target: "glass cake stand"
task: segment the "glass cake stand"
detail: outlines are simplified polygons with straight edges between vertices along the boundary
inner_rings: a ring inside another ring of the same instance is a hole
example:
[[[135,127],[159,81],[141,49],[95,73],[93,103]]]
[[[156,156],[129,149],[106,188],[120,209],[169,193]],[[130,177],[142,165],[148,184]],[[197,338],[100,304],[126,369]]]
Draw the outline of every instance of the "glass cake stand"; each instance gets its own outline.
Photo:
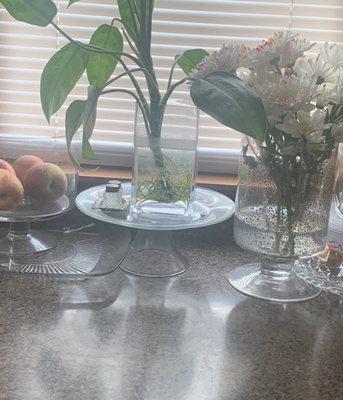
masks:
[[[324,252],[316,256],[309,259],[299,259],[296,263],[296,271],[300,276],[308,281],[315,286],[327,291],[343,296],[343,260],[342,256],[343,252],[343,216],[339,210],[339,203],[337,197],[334,197],[331,208],[327,239],[328,245]]]
[[[175,216],[163,217],[163,221],[157,218],[143,217],[136,218],[128,211],[114,211],[106,212],[94,208],[94,203],[101,198],[105,190],[105,184],[88,189],[79,194],[76,200],[76,206],[85,214],[100,221],[136,229],[137,232],[130,244],[126,254],[120,266],[124,271],[135,276],[150,277],[170,277],[178,275],[186,271],[188,264],[186,257],[179,251],[173,237],[173,231],[203,227],[216,224],[225,221],[233,215],[235,207],[233,201],[224,195],[206,188],[196,187],[193,194],[192,205],[193,213],[189,219],[179,218]],[[129,202],[131,198],[131,183],[123,183],[123,197]]]

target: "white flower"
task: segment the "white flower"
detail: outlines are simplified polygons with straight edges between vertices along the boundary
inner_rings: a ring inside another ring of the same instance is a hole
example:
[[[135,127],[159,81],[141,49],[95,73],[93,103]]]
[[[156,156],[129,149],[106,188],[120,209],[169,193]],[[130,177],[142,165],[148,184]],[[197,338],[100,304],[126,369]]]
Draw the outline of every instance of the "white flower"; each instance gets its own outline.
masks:
[[[309,40],[304,39],[300,39],[295,36],[290,36],[289,40],[286,43],[284,47],[280,56],[280,59],[278,64],[279,68],[292,67],[299,57],[303,56],[305,51],[307,51],[312,48],[315,44],[311,44]]]
[[[217,53],[212,53],[211,55],[204,58],[202,62],[197,65],[196,68],[191,71],[190,76],[190,77],[195,78],[202,78],[210,74],[210,73],[214,72],[218,70],[216,61]]]
[[[297,60],[293,70],[299,75],[307,75],[316,77],[316,83],[319,85],[325,82],[334,82],[337,78],[337,70],[336,70],[324,60],[317,57],[315,60],[311,59],[304,59],[302,58]]]
[[[308,112],[300,111],[295,114],[287,114],[281,124],[277,124],[276,127],[280,130],[294,138],[298,139],[302,137],[306,137],[307,141],[311,143],[320,143],[324,138],[323,134],[324,130],[329,128],[332,124],[326,124],[325,121],[326,116],[326,112],[322,110],[316,110],[313,112]]]
[[[296,60],[303,55],[305,51],[309,50],[314,44],[312,44],[308,41],[304,39],[299,39],[295,35],[288,32],[285,34],[282,32],[277,32],[273,37],[263,41],[261,45],[248,52],[248,66],[255,69],[266,68],[270,69],[270,67],[276,65],[280,68],[289,67],[293,66]]]
[[[343,45],[338,45],[336,44],[330,45],[327,43],[325,43],[320,52],[319,57],[321,59],[325,62],[332,66],[336,68],[343,67]]]
[[[315,107],[310,103],[314,97],[316,92],[316,77],[301,76],[297,76],[288,71],[284,75],[261,73],[252,73],[247,81],[247,85],[261,98],[265,107],[267,115],[276,117],[290,113],[294,113],[300,110],[309,111]]]
[[[220,71],[235,73],[238,68],[244,66],[246,62],[247,50],[247,46],[233,45],[225,46],[225,44],[219,52],[214,52],[206,58],[192,70],[190,76],[193,78],[202,78],[208,75],[213,72]]]
[[[222,71],[232,72],[236,71],[240,67],[245,66],[246,62],[247,52],[248,50],[246,46],[236,45],[231,45],[227,46],[225,44],[219,52],[218,52],[216,61],[219,70]]]
[[[343,67],[339,72],[338,76],[334,84],[332,83],[324,85],[320,85],[317,90],[316,101],[316,105],[318,108],[322,108],[326,106],[330,103],[343,104]]]
[[[316,99],[316,107],[321,109],[328,105],[330,102],[331,101],[330,98],[332,90],[325,84],[318,86],[316,92],[315,101]]]
[[[343,68],[342,68],[338,77],[336,83],[329,94],[329,100],[334,103],[337,104],[343,104]]]

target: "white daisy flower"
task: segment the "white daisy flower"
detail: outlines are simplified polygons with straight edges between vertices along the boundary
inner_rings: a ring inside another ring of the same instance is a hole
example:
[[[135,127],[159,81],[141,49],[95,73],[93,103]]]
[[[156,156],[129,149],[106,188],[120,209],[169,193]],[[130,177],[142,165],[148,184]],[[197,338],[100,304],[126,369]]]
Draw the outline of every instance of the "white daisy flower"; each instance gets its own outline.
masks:
[[[248,66],[255,69],[266,68],[277,65],[279,68],[290,67],[294,64],[297,59],[303,55],[305,51],[309,50],[314,44],[312,44],[308,41],[304,39],[298,39],[297,36],[288,32],[285,34],[282,32],[277,32],[273,37],[263,41],[261,45],[252,50],[248,54]]]
[[[339,104],[343,104],[343,67],[339,73],[335,83],[331,83],[325,84],[318,86],[316,97],[316,106],[319,108],[323,108],[330,103]]]
[[[343,68],[342,68],[338,77],[336,83],[329,94],[329,100],[334,103],[337,104],[343,104]]]
[[[214,52],[206,58],[192,70],[190,76],[193,78],[202,78],[208,75],[213,72],[219,71],[223,71],[227,72],[236,73],[236,70],[246,64],[247,50],[246,46],[235,45],[231,45],[227,46],[225,44],[219,52]]]
[[[311,143],[320,143],[324,139],[323,134],[324,130],[329,128],[332,124],[326,124],[325,121],[326,116],[326,112],[322,110],[316,110],[312,112],[299,111],[299,112],[295,114],[287,114],[281,124],[277,124],[276,127],[280,130],[294,138],[298,139],[302,137],[306,137],[307,141]]]
[[[297,60],[294,67],[294,71],[299,75],[303,75],[316,76],[317,79],[316,84],[320,85],[326,82],[334,82],[337,78],[337,70],[335,69],[329,64],[324,60],[317,57],[315,60],[311,59],[305,59],[301,58]]]
[[[331,89],[327,86],[329,85],[323,84],[317,87],[315,99],[317,108],[322,109],[327,106],[330,102],[332,100],[330,100],[332,89]]]
[[[222,71],[231,72],[235,72],[237,69],[246,65],[246,61],[248,48],[246,46],[236,45],[230,45],[228,46],[224,45],[217,55],[216,61],[218,68],[218,70]]]
[[[311,111],[314,107],[310,102],[312,101],[316,93],[316,78],[307,76],[296,76],[288,71],[282,76],[275,74],[252,74],[246,84],[262,99],[267,115],[276,117],[290,113],[294,113],[300,110]]]
[[[319,58],[323,60],[330,65],[336,68],[343,67],[343,45],[338,45],[336,44],[330,45],[326,42],[320,51]]]
[[[305,52],[312,48],[315,44],[311,44],[311,42],[305,39],[300,39],[295,36],[290,36],[289,40],[286,43],[282,50],[278,64],[279,68],[292,67],[299,57],[303,56]]]

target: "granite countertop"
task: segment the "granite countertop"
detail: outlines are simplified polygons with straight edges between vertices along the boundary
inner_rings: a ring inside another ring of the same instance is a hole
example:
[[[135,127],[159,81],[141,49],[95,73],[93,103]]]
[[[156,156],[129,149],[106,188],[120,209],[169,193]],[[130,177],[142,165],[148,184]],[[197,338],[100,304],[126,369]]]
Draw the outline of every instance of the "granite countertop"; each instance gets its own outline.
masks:
[[[176,237],[181,251],[189,258],[190,268],[184,275],[169,279],[140,279],[128,276],[120,270],[104,277],[79,280],[57,280],[52,278],[2,274],[0,278],[0,399],[11,400],[343,400],[343,310],[340,297],[325,294],[309,302],[285,305],[245,297],[230,287],[226,279],[228,271],[235,266],[251,261],[255,256],[242,252],[232,241],[232,225],[229,221],[213,227],[176,233]],[[97,229],[102,230],[104,225],[99,224]],[[51,226],[51,222],[46,222],[44,226]],[[75,221],[81,222],[77,215]]]

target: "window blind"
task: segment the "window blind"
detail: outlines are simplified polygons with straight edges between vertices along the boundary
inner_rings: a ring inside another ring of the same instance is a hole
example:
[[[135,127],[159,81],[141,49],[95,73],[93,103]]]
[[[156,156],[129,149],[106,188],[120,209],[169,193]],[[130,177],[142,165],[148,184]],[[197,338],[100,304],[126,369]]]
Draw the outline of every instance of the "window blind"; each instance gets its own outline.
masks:
[[[200,47],[210,51],[218,49],[224,43],[243,43],[254,46],[277,31],[290,29],[318,43],[328,42],[343,42],[343,0],[301,0],[297,1],[285,0],[155,0],[152,51],[161,89],[166,86],[170,67],[175,55],[191,48]],[[41,28],[14,21],[0,4],[0,134],[45,137],[63,137],[65,106],[57,113],[48,125],[42,114],[39,95],[39,82],[42,69],[54,52],[68,42],[52,28]],[[129,167],[132,163],[134,107],[133,99],[117,93],[100,99],[98,117],[92,142],[102,164]],[[201,115],[199,143],[199,170],[203,172],[235,172],[240,143],[240,134],[221,125],[206,115]],[[76,39],[88,41],[95,29],[103,23],[109,23],[118,13],[114,0],[83,0],[67,9],[67,1],[55,1],[58,8],[57,23],[67,32]],[[69,101],[86,98],[87,82],[85,75],[70,96]],[[186,85],[176,91],[174,98],[189,102],[189,92]],[[131,87],[129,78],[122,78],[116,85],[125,88]],[[182,72],[176,69],[175,78],[182,78]],[[138,75],[138,81],[143,82],[143,77]],[[115,72],[121,73],[119,66]]]

